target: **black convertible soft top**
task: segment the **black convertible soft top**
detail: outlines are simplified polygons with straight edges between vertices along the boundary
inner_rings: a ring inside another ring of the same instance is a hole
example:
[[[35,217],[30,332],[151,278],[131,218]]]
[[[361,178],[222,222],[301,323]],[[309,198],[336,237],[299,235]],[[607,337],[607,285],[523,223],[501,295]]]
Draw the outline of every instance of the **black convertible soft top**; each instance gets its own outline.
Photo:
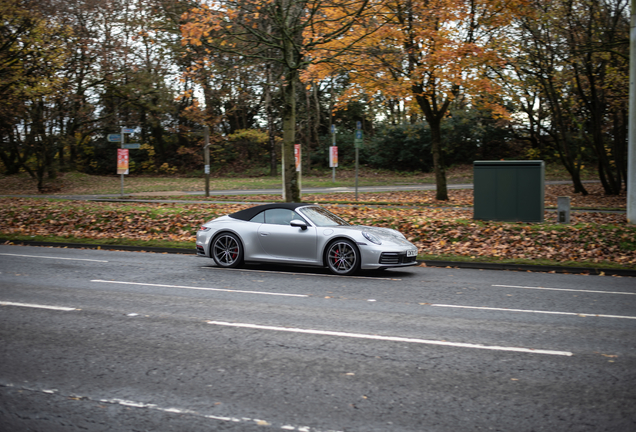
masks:
[[[285,209],[294,210],[299,207],[310,205],[306,203],[278,203],[276,204],[269,204],[261,205],[242,210],[229,215],[230,217],[241,220],[248,221],[261,212],[268,209]]]

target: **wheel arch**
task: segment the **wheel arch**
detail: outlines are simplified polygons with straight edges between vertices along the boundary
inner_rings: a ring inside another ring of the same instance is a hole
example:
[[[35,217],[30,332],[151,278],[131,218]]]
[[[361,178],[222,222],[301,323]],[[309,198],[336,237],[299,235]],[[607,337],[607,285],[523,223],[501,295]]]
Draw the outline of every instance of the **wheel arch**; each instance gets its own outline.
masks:
[[[361,252],[356,240],[348,236],[342,235],[337,235],[330,239],[325,243],[321,252],[321,258],[322,266],[327,267],[328,264],[326,259],[326,255],[329,247],[335,242],[342,240],[348,240],[353,244],[356,249],[361,261]]]
[[[244,252],[245,250],[244,241],[240,234],[234,230],[227,228],[222,228],[213,234],[210,238],[207,251],[210,258],[212,258],[213,254],[212,249],[214,242],[220,235],[228,233],[235,235],[238,239]]]

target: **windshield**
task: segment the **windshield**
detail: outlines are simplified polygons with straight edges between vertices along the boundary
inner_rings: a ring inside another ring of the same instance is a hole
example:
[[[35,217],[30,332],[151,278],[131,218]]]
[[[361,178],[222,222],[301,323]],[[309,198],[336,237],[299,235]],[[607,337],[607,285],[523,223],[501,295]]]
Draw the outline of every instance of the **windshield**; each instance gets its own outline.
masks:
[[[325,209],[321,207],[306,207],[299,209],[306,217],[310,219],[312,223],[318,227],[337,226],[346,226],[350,224],[345,220]]]

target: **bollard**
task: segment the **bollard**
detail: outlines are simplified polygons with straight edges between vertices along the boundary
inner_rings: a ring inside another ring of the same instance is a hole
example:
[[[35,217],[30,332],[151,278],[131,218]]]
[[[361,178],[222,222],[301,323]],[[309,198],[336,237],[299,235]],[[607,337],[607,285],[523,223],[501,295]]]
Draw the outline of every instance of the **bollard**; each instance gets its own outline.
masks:
[[[558,214],[557,221],[559,223],[570,223],[570,199],[569,195],[564,197],[558,197],[557,214]]]

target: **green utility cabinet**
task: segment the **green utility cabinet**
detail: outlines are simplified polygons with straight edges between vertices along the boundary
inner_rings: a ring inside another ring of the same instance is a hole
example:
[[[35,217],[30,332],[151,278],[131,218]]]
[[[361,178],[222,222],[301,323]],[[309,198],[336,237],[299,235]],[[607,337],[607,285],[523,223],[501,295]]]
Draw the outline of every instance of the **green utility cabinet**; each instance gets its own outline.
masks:
[[[539,222],[544,221],[544,201],[545,165],[543,161],[474,161],[474,219],[481,220]]]

